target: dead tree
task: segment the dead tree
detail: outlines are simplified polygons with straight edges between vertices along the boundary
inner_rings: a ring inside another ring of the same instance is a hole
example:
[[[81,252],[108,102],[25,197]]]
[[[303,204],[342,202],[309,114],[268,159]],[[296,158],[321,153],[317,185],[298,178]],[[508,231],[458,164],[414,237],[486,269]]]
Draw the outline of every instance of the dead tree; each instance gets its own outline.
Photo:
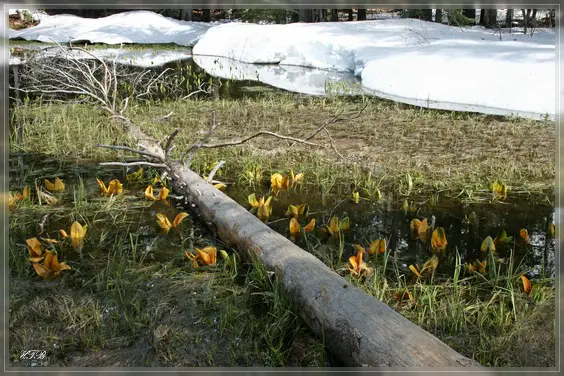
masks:
[[[333,147],[327,125],[340,121],[351,120],[337,115],[329,122],[322,124],[309,136],[301,139],[266,131],[260,131],[237,140],[210,142],[218,125],[214,113],[208,131],[201,140],[182,151],[180,160],[172,160],[171,153],[175,146],[174,140],[181,130],[177,129],[160,143],[147,135],[123,113],[131,96],[121,101],[116,100],[118,83],[115,65],[98,60],[99,74],[83,60],[72,60],[66,65],[51,68],[52,80],[47,86],[41,81],[35,81],[28,90],[51,93],[56,82],[67,91],[81,93],[100,105],[120,127],[136,140],[136,145],[98,145],[102,147],[138,153],[144,160],[133,164],[151,166],[164,170],[171,180],[173,190],[179,195],[197,218],[212,228],[223,241],[237,249],[243,259],[256,258],[274,274],[283,291],[289,296],[297,312],[309,326],[342,361],[346,366],[401,367],[481,367],[478,363],[463,356],[382,302],[364,292],[343,278],[310,253],[300,248],[288,239],[274,231],[243,207],[210,184],[212,174],[205,180],[190,169],[192,159],[199,150],[240,145],[258,137],[272,137],[314,147],[323,147],[313,139],[323,133],[331,142],[324,147]],[[128,166],[132,163],[109,162],[104,164]]]

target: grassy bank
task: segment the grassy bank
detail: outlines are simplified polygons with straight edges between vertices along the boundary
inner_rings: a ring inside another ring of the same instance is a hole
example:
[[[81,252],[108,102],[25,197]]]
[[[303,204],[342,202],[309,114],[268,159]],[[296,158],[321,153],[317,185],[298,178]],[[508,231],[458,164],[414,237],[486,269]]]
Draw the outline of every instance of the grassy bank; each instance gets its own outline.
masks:
[[[321,132],[310,141],[320,145],[315,147],[269,137],[259,137],[241,146],[201,150],[194,161],[196,171],[216,160],[226,159],[225,169],[235,176],[258,165],[267,172],[292,168],[313,177],[307,182],[330,189],[364,189],[369,196],[378,189],[384,194],[396,194],[405,184],[406,173],[412,177],[414,194],[442,193],[468,200],[479,200],[491,191],[492,181],[499,180],[509,186],[511,194],[553,195],[555,172],[555,124],[514,118],[501,118],[482,115],[424,110],[376,99],[313,98],[291,94],[268,93],[245,99],[211,101],[205,100],[171,101],[148,105],[131,106],[126,113],[149,134],[157,139],[164,139],[177,127],[182,130],[176,139],[175,157],[179,157],[185,147],[198,141],[208,130],[213,110],[219,125],[210,142],[230,141],[264,130],[300,138],[306,138],[326,122],[334,147],[325,133]],[[104,113],[89,105],[41,105],[29,103],[12,111],[12,129],[23,125],[24,135],[22,148],[15,145],[16,131],[12,131],[12,152],[36,152],[53,155],[105,159],[119,159],[120,154],[94,147],[98,143],[122,143],[126,138],[120,130],[114,128]],[[171,112],[171,116],[163,120],[158,119]],[[358,111],[366,105],[359,117]]]

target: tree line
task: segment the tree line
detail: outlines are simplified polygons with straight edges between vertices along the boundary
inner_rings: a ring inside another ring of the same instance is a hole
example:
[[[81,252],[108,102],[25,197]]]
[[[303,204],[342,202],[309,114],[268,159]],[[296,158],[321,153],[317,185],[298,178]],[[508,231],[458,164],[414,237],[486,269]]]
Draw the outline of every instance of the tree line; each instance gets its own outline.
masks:
[[[434,13],[432,9],[199,9],[183,8],[181,9],[146,9],[166,16],[181,20],[208,22],[225,19],[235,19],[252,22],[266,22],[280,24],[299,22],[322,22],[361,21],[373,18],[373,16],[383,12],[397,12],[401,17],[418,19],[461,26],[473,25],[478,24],[487,28],[520,26],[525,28],[541,26],[548,27],[555,27],[555,9],[548,9],[545,16],[539,20],[537,16],[539,9],[520,9],[522,17],[515,20],[515,9],[507,9],[505,19],[501,20],[497,18],[497,9],[481,9],[478,14],[476,9],[436,9]],[[131,10],[132,9],[46,9],[47,14],[73,14],[81,17],[96,18]]]

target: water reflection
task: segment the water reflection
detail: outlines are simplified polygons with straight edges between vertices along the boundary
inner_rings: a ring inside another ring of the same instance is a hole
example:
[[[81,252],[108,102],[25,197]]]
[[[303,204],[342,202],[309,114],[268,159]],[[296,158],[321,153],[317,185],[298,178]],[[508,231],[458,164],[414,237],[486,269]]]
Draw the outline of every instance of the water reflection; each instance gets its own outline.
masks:
[[[249,64],[226,58],[220,57],[194,55],[192,60],[208,74],[219,78],[252,81],[258,81],[271,86],[294,92],[312,95],[325,95],[330,91],[344,94],[361,91],[360,81],[351,73],[336,72],[295,66],[272,64]]]

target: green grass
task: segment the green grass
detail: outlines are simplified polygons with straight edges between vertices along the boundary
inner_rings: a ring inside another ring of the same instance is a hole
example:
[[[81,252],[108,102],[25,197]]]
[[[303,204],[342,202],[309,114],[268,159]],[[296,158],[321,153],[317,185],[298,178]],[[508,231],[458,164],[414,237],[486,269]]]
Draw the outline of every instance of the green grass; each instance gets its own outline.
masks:
[[[361,117],[328,125],[336,150],[346,158],[341,158],[329,145],[329,141],[322,132],[312,140],[318,147],[297,144],[269,137],[259,137],[243,145],[226,148],[200,150],[193,161],[193,169],[203,173],[204,166],[221,159],[227,160],[223,171],[230,176],[243,176],[244,172],[260,166],[266,181],[271,172],[293,170],[305,173],[310,184],[335,193],[348,192],[352,187],[366,196],[390,196],[405,192],[405,177],[408,173],[413,180],[412,196],[439,193],[471,202],[479,201],[490,196],[492,183],[497,179],[510,187],[509,195],[531,195],[542,200],[553,195],[555,171],[555,124],[521,119],[417,109],[374,99],[311,98],[288,94],[270,93],[253,98],[213,101],[203,100],[159,102],[146,105],[131,105],[126,114],[148,134],[158,140],[164,140],[177,126],[181,131],[175,140],[174,158],[180,157],[185,147],[199,141],[210,126],[211,112],[215,111],[219,125],[210,143],[229,141],[263,130],[305,138],[322,124],[331,121],[338,112],[343,111],[341,118],[352,118],[367,100],[368,104]],[[12,110],[11,152],[35,152],[52,155],[118,160],[130,154],[96,148],[95,144],[134,143],[109,121],[106,114],[89,105],[40,105],[29,103]],[[21,147],[16,144],[15,128],[23,126],[24,139]],[[153,120],[172,111],[173,115],[166,121]]]
[[[523,292],[520,276],[523,270],[515,270],[508,266],[503,273],[484,274],[466,274],[458,259],[453,277],[415,279],[413,275],[401,272],[397,267],[397,261],[387,253],[379,260],[370,260],[369,265],[374,269],[370,275],[360,278],[352,276],[346,277],[358,287],[394,308],[405,317],[436,336],[457,351],[487,367],[555,367],[555,288],[553,279],[542,279],[534,282],[533,293],[529,296]],[[413,299],[400,299],[395,293],[404,293],[407,289]],[[488,268],[490,272],[496,268]],[[526,347],[527,353],[522,353]],[[510,259],[508,264],[513,265]]]
[[[184,257],[184,251],[217,243],[197,224],[186,218],[179,230],[158,235],[154,212],[178,212],[175,208],[144,200],[140,195],[151,175],[147,173],[143,183],[124,185],[124,193],[114,197],[101,197],[90,171],[84,169],[82,177],[65,180],[65,192],[58,195],[60,205],[39,205],[33,189],[31,199],[17,203],[10,213],[9,263],[10,275],[10,362],[12,366],[29,366],[35,362],[18,359],[22,350],[29,349],[45,350],[47,355],[44,361],[34,363],[44,366],[141,366],[315,366],[327,364],[325,349],[291,309],[290,305],[260,266],[242,265],[233,253],[228,262],[220,260],[217,267],[206,267],[196,270]],[[63,272],[61,278],[49,281],[39,279],[29,261],[25,240],[34,236],[60,240],[52,246],[61,261],[69,263],[73,270]],[[75,220],[89,225],[84,245],[80,252],[73,250],[69,241],[61,238],[57,231],[62,228],[69,232],[70,224]],[[44,232],[39,234],[38,223],[45,217]],[[35,173],[29,172],[26,179],[35,180]],[[49,173],[56,174],[54,165]]]

